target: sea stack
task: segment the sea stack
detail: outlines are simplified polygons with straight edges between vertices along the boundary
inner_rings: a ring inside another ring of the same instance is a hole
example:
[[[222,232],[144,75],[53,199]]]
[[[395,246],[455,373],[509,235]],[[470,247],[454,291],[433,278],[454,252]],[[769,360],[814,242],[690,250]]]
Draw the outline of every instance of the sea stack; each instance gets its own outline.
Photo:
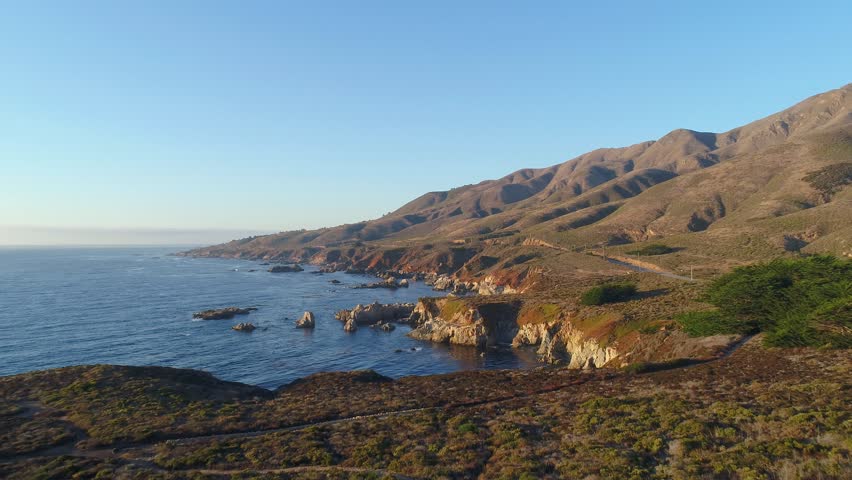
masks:
[[[309,311],[305,311],[303,315],[300,319],[296,321],[296,328],[313,329],[315,326],[315,317],[313,313]]]

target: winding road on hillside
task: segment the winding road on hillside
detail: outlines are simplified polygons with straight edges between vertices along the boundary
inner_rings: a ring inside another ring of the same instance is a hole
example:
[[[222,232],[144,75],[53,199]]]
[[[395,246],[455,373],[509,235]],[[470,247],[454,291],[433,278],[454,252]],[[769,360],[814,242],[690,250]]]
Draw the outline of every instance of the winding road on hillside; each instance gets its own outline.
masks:
[[[668,271],[656,265],[646,262],[632,259],[628,257],[607,255],[605,250],[601,251],[597,250],[575,250],[564,247],[532,237],[528,237],[523,243],[523,245],[530,246],[537,246],[569,253],[584,253],[602,258],[610,263],[627,268],[634,271],[646,273],[651,273],[670,278],[691,282],[696,281],[693,277],[679,275]]]

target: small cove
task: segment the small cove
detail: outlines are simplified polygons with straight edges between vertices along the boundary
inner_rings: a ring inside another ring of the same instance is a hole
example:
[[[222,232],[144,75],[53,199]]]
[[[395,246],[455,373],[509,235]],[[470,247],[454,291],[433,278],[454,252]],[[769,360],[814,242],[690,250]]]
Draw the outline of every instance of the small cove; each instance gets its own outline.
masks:
[[[171,256],[181,247],[81,247],[77,248],[2,248],[0,254],[0,325],[6,333],[0,353],[0,376],[78,364],[156,365],[205,370],[223,379],[273,388],[316,372],[372,369],[391,377],[445,373],[470,369],[525,368],[536,364],[533,352],[507,349],[488,350],[483,357],[474,348],[433,344],[407,338],[408,326],[401,325],[391,333],[365,327],[347,334],[333,315],[338,310],[369,303],[415,302],[419,297],[444,295],[417,281],[406,289],[352,289],[354,285],[376,281],[372,276],[337,273],[316,274],[316,267],[305,266],[305,272],[272,274],[261,262],[231,259],[202,259]],[[257,307],[257,311],[228,320],[192,320],[193,311],[230,306]],[[317,320],[315,330],[296,329],[293,322],[306,310],[315,312]],[[230,327],[246,320],[258,326],[253,333],[235,332]]]

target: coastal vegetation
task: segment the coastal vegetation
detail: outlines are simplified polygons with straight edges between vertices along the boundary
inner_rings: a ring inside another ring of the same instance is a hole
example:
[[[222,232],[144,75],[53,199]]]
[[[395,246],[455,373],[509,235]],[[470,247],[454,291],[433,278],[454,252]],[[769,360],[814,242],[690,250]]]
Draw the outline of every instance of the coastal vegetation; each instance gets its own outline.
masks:
[[[663,244],[650,244],[641,248],[633,250],[627,251],[628,254],[633,255],[647,256],[662,255],[670,253],[677,251],[676,249]]]
[[[593,287],[584,292],[579,300],[582,305],[602,305],[608,303],[618,302],[628,299],[636,293],[637,289],[635,283],[617,282],[611,282]]]
[[[706,297],[718,310],[689,312],[679,315],[677,321],[689,335],[702,336],[729,333],[747,333],[766,332],[766,345],[786,347],[802,346],[844,348],[852,347],[852,261],[824,255],[799,258],[784,259],[738,268],[712,282],[707,288]]]
[[[46,456],[29,458],[7,452],[0,454],[0,476],[7,478],[150,478],[173,479],[257,478],[392,478],[397,474],[413,478],[591,478],[842,478],[852,467],[849,442],[852,411],[846,400],[852,363],[843,349],[767,348],[755,340],[728,357],[714,362],[641,374],[606,372],[582,373],[561,368],[520,371],[482,371],[391,380],[371,372],[324,374],[306,378],[273,392],[222,382],[200,373],[147,368],[85,367],[0,378],[0,394],[14,405],[32,401],[43,414],[63,411],[80,429],[71,431],[64,455],[53,455],[43,449],[52,443],[46,438],[35,448]],[[149,432],[147,436],[103,435],[110,428],[123,429],[130,423]],[[198,403],[198,396],[223,398],[219,404]],[[33,424],[18,433],[32,435],[44,427]],[[156,403],[166,388],[175,402]],[[99,443],[86,439],[99,431]],[[185,430],[186,421],[193,422],[197,428]],[[88,423],[77,423],[91,410]],[[54,400],[51,392],[66,392]],[[296,428],[274,430],[288,424]]]

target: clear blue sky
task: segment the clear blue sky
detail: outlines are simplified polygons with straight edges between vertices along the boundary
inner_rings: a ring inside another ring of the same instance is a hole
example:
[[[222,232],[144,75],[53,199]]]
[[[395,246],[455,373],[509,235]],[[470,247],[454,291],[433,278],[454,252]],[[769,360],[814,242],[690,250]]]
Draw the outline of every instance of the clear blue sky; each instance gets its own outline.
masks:
[[[658,137],[675,128],[722,131],[766,115],[811,95],[852,82],[852,2],[550,2],[250,1],[40,2],[6,2],[0,21],[0,206],[0,226],[268,230],[332,225],[380,216],[422,193],[498,177],[523,167],[546,167],[600,146],[621,146]]]

